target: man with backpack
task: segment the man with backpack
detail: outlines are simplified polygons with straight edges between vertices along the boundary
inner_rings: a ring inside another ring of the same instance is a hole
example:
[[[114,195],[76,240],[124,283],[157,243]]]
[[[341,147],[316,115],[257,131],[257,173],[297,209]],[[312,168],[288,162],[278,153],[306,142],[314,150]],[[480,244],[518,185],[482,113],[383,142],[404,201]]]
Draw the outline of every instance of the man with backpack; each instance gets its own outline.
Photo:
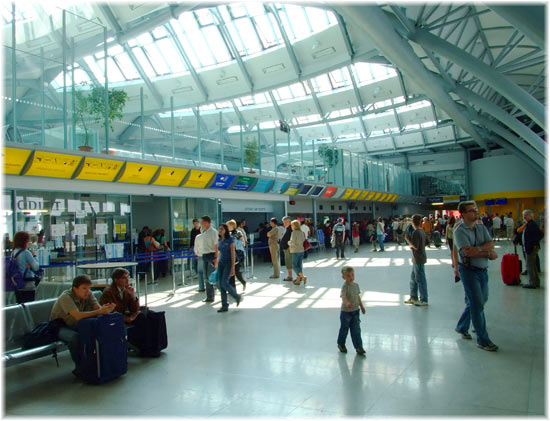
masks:
[[[341,258],[345,258],[344,253],[346,234],[346,229],[343,223],[343,218],[338,218],[338,222],[334,226],[332,230],[333,232],[334,242],[336,250],[336,257],[337,259]]]

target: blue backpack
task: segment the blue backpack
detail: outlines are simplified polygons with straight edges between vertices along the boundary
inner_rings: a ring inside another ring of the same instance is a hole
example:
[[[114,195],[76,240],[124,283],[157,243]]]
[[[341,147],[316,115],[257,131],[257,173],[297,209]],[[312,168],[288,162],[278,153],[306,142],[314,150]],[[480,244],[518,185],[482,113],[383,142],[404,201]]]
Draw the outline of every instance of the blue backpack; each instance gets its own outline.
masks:
[[[20,272],[18,268],[16,260],[19,255],[25,250],[23,248],[17,252],[15,256],[5,256],[4,262],[5,270],[5,278],[6,286],[5,290],[9,291],[21,289],[25,287],[25,280],[23,276]]]

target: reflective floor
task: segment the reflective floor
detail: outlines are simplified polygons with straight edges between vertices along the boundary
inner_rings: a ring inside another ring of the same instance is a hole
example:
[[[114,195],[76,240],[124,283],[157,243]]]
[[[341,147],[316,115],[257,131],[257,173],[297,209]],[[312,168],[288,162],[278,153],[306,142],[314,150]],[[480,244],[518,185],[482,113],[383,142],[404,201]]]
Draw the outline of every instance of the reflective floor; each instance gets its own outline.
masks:
[[[51,358],[44,358],[5,370],[5,415],[48,416],[106,415],[216,417],[260,416],[312,418],[350,416],[452,416],[545,415],[545,288],[533,290],[504,286],[500,276],[500,259],[490,264],[490,298],[485,310],[490,338],[501,348],[496,354],[477,349],[475,341],[462,340],[454,328],[465,303],[462,283],[454,284],[448,249],[428,249],[427,274],[430,304],[426,309],[402,304],[407,297],[411,266],[409,250],[390,243],[385,253],[374,253],[365,245],[355,254],[349,246],[346,260],[335,260],[332,252],[312,253],[305,262],[306,288],[270,278],[270,264],[255,262],[254,278],[247,284],[246,297],[238,310],[232,302],[227,313],[217,313],[220,298],[212,305],[202,304],[203,294],[196,293],[196,283],[178,288],[175,297],[164,291],[171,288],[171,279],[165,279],[148,295],[149,306],[167,313],[169,346],[158,359],[129,358],[128,374],[102,386],[89,386],[74,379],[71,373],[73,366],[67,351],[61,356],[59,369]],[[346,264],[353,266],[368,310],[361,323],[366,358],[355,355],[349,336],[347,356],[336,349],[339,318],[340,267]],[[497,250],[500,256],[512,249],[508,242],[499,242]]]

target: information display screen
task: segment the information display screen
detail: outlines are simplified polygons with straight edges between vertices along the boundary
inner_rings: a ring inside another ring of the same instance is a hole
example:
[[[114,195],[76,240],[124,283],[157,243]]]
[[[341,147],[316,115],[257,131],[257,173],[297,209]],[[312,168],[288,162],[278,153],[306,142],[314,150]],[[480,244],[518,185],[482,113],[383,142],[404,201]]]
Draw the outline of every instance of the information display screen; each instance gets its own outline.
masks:
[[[39,151],[35,151],[32,162],[29,169],[26,171],[25,175],[49,177],[62,178],[71,178],[83,157],[81,156],[62,154]]]
[[[275,180],[271,179],[258,179],[258,181],[251,191],[254,192],[266,193],[270,191],[275,182]]]
[[[215,173],[211,171],[191,170],[188,179],[184,183],[182,187],[197,188],[204,189],[213,177]]]
[[[127,162],[122,174],[117,181],[118,182],[130,183],[143,184],[148,184],[151,180],[155,174],[159,167],[158,165],[144,164],[131,162]]]
[[[308,184],[304,184],[300,190],[298,194],[301,195],[308,195],[313,186]]]
[[[233,181],[236,177],[235,175],[224,174],[220,174],[218,173],[213,183],[209,188],[214,189],[227,190]]]
[[[275,182],[272,188],[273,193],[284,194],[289,185],[289,182],[284,180],[275,180]]]
[[[123,161],[112,160],[89,157],[85,157],[82,169],[75,178],[77,179],[90,180],[94,180],[112,182],[122,167],[124,163]]]
[[[21,172],[31,153],[30,150],[14,148],[5,147],[3,150],[4,174],[10,174],[19,175]]]
[[[236,183],[231,187],[231,190],[242,191],[248,191],[255,181],[256,179],[255,177],[245,176],[239,176],[237,179]]]
[[[324,186],[314,186],[310,194],[310,196],[314,196],[316,197],[320,195],[324,188]]]
[[[164,166],[162,166],[158,176],[152,184],[156,185],[171,186],[178,187],[189,172],[189,170],[184,168],[179,168]]]
[[[337,189],[336,187],[327,187],[326,190],[322,196],[324,198],[329,198],[333,196],[336,193]]]
[[[286,192],[286,194],[291,195],[296,195],[303,185],[303,183],[295,182],[290,182],[290,184]]]

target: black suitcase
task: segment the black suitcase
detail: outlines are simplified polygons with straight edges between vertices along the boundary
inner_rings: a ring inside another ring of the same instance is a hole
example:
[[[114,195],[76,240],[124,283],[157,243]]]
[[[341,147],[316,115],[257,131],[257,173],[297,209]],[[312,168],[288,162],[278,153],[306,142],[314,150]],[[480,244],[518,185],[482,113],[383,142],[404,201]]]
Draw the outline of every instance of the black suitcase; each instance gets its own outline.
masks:
[[[165,312],[157,312],[146,309],[142,312],[141,320],[132,327],[127,330],[128,342],[139,350],[141,356],[150,357],[158,357],[163,349],[167,348],[167,334]]]
[[[120,376],[127,372],[127,344],[125,336],[124,320],[122,313],[111,313],[81,320],[77,323],[77,330],[79,334],[79,359],[80,377],[85,381],[91,383],[104,383]]]

